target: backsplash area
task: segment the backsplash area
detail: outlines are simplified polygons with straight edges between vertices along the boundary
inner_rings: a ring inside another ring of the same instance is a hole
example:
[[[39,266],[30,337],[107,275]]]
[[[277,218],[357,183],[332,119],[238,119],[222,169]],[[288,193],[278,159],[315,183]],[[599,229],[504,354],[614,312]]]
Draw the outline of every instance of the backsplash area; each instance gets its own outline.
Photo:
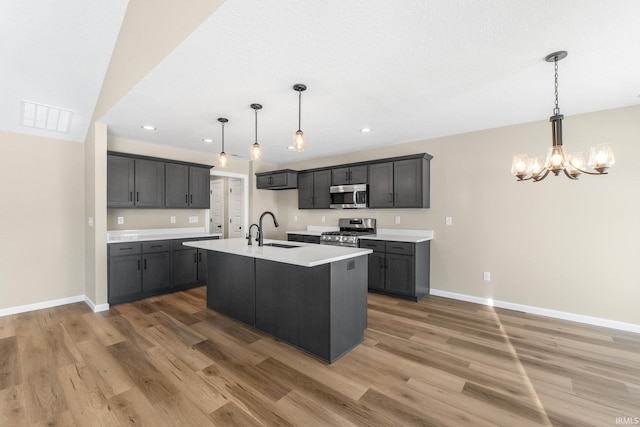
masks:
[[[107,230],[143,229],[168,228],[200,227],[206,227],[206,210],[201,209],[123,209],[109,208],[107,211]],[[122,218],[122,224],[118,223],[118,217]],[[190,222],[195,219],[198,220],[195,222]],[[175,222],[171,221],[175,218]]]

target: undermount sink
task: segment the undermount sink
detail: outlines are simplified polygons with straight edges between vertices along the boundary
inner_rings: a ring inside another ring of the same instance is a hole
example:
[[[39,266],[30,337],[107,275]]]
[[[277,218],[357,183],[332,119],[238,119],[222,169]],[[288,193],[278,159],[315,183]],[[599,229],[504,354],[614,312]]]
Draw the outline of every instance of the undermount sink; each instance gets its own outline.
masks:
[[[278,243],[264,243],[263,247],[264,246],[268,246],[282,248],[293,248],[302,247],[297,245],[293,245]]]

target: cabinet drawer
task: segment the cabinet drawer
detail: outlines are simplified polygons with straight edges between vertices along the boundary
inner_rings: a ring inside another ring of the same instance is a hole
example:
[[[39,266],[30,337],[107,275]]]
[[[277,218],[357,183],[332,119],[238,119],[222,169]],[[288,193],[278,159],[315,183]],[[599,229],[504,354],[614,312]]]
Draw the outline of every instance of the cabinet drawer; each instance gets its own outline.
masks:
[[[299,242],[304,242],[304,235],[296,234],[288,234],[288,241]]]
[[[384,252],[385,250],[385,242],[380,240],[359,239],[359,244],[360,248],[362,248],[371,249],[377,252]]]
[[[184,246],[182,244],[183,242],[187,242],[196,241],[199,239],[195,238],[188,238],[186,239],[180,239],[172,240],[173,244],[173,250],[182,250],[195,249],[195,248]]]
[[[408,255],[413,255],[415,251],[415,244],[408,242],[402,242],[387,241],[385,244],[385,249],[387,253],[399,254]]]
[[[166,252],[170,251],[171,247],[171,240],[162,240],[160,241],[151,241],[142,243],[142,249],[143,253],[147,253]]]
[[[202,237],[197,239],[198,241],[215,240],[219,240],[220,237],[218,236],[214,236],[210,237]]]
[[[130,243],[115,243],[109,244],[109,256],[113,256],[132,255],[141,253],[141,243],[137,242],[132,242]]]

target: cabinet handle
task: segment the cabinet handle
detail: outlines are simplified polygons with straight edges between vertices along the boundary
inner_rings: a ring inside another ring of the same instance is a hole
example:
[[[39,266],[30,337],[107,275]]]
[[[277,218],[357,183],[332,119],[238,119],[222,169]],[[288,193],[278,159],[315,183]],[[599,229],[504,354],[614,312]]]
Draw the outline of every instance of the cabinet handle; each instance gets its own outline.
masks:
[[[136,201],[139,201],[139,192],[136,192]]]
[[[190,195],[190,203],[193,203],[193,195]]]
[[[151,248],[158,248],[162,247],[162,245],[152,245]]]
[[[397,203],[397,197],[398,199],[397,194],[399,193],[395,192],[397,193],[394,193],[394,204]]]
[[[186,194],[185,197],[185,204],[188,204],[188,194]]]
[[[144,270],[148,269],[147,268],[147,260],[145,257],[144,262]]]
[[[389,196],[388,198],[388,202],[393,202],[392,195],[392,193],[389,193],[388,196]]]
[[[127,248],[119,248],[119,250],[131,250],[134,248],[129,247]]]
[[[197,254],[194,254],[194,263],[197,263]]]
[[[202,260],[202,253],[198,253],[198,261],[201,262]]]
[[[137,268],[139,272],[140,269],[140,260],[137,260]]]
[[[394,249],[405,249],[403,247],[393,246],[391,247]]]
[[[131,190],[130,194],[129,201],[133,201],[133,193]]]

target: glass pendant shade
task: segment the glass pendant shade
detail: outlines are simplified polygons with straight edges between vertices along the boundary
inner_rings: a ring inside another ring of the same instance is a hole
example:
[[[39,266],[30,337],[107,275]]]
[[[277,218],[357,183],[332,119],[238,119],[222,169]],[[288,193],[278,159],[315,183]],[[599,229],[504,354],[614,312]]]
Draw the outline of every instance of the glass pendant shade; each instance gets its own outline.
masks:
[[[531,173],[534,178],[538,177],[542,172],[544,168],[539,159],[538,157],[532,159],[531,164]]]
[[[513,156],[511,171],[512,175],[513,175],[520,179],[526,178],[531,172],[531,163],[529,158],[527,154],[521,154]]]
[[[252,145],[251,150],[251,160],[258,161],[256,160],[261,160],[262,154],[262,146],[260,146],[257,142]]]
[[[588,165],[595,170],[600,173],[606,172],[615,162],[615,160],[611,146],[608,144],[602,144],[600,145],[592,146],[590,150],[589,162]]]
[[[550,147],[545,161],[545,167],[553,172],[557,174],[559,172],[566,166],[566,155],[565,150],[563,146],[554,146]]]
[[[573,153],[568,155],[567,173],[573,177],[577,177],[581,175],[582,171],[585,167],[585,161],[583,153],[579,152]]]
[[[223,151],[218,154],[218,167],[222,168],[226,168],[228,164],[228,158],[227,154]]]
[[[297,152],[301,152],[305,150],[306,146],[306,137],[304,133],[300,130],[299,130],[294,134],[293,141],[293,146],[295,151]]]

